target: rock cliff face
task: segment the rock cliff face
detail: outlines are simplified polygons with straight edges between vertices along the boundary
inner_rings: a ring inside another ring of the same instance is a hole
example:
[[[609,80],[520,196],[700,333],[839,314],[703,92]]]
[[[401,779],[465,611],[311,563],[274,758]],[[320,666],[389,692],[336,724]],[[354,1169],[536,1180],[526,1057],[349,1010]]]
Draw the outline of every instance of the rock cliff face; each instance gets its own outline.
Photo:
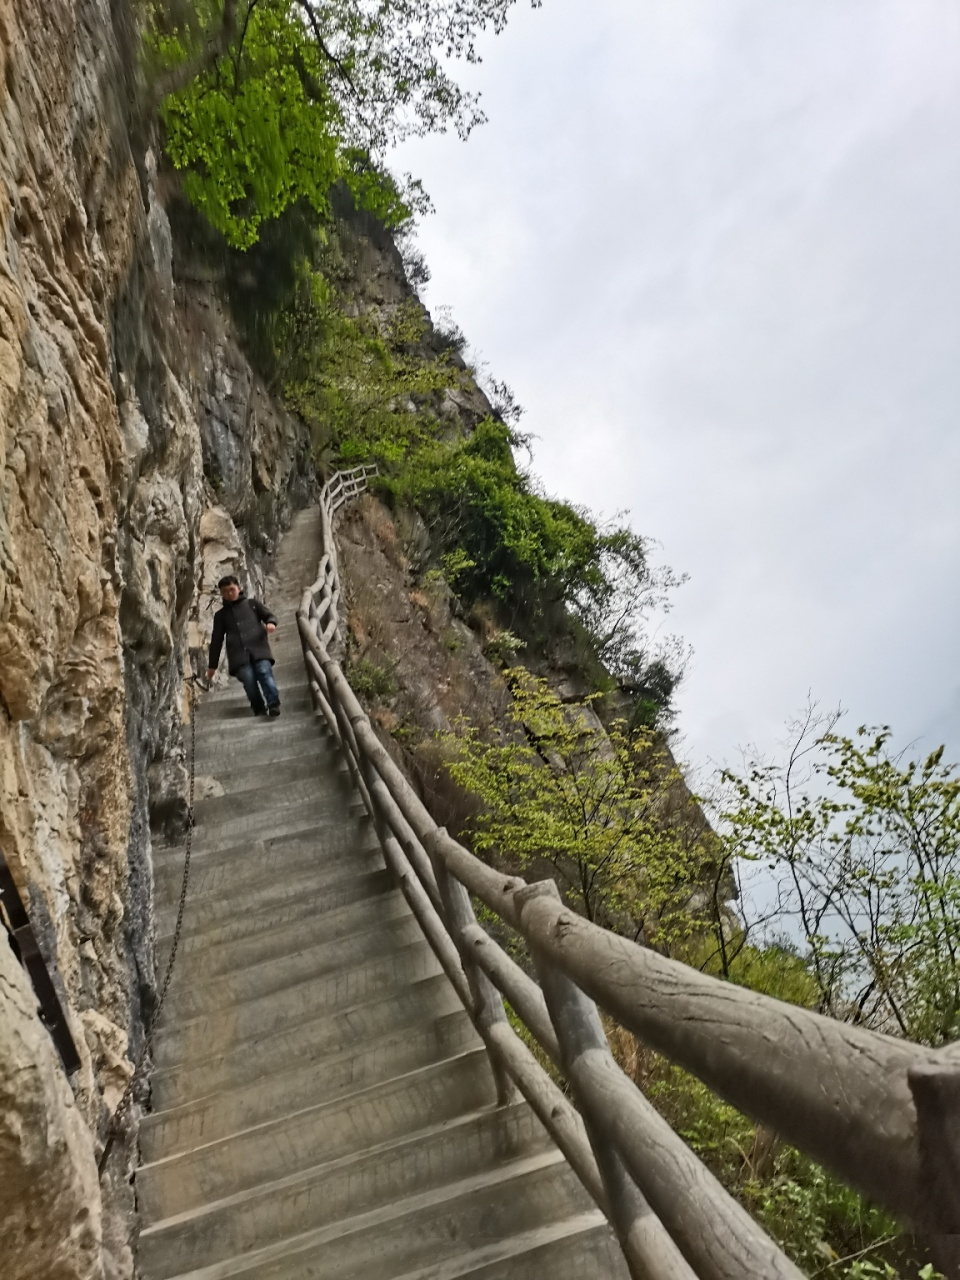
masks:
[[[129,1141],[119,1141],[99,1190],[96,1163],[107,1120],[126,1084],[154,995],[151,919],[151,821],[174,830],[183,808],[182,675],[204,644],[216,578],[231,569],[260,582],[289,509],[309,500],[315,485],[302,428],[270,403],[232,337],[224,311],[209,287],[173,284],[169,225],[156,199],[152,160],[132,141],[124,83],[137,51],[130,4],[116,0],[0,0],[0,453],[3,493],[0,515],[0,844],[26,902],[45,957],[57,970],[83,1066],[69,1085],[37,1013],[31,989],[0,932],[0,1247],[9,1280],[132,1275]]]

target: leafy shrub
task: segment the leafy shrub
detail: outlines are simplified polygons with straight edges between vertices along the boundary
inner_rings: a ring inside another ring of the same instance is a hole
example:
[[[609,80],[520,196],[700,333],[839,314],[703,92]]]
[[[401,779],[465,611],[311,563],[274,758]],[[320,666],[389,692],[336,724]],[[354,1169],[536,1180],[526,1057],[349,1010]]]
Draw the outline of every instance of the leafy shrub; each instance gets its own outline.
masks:
[[[508,716],[509,741],[488,740],[466,721],[443,739],[447,772],[479,802],[469,830],[476,852],[494,852],[500,861],[521,870],[550,868],[568,901],[589,919],[644,939],[666,952],[683,945],[703,928],[690,904],[691,892],[713,865],[714,841],[701,824],[682,821],[676,802],[681,779],[675,764],[651,732],[627,736],[618,723],[603,731],[587,706],[567,706],[542,682],[520,668],[506,672],[514,693]],[[673,822],[663,820],[666,811],[674,812]]]
[[[356,694],[362,699],[370,701],[378,701],[392,697],[397,691],[397,683],[391,666],[379,664],[364,656],[349,658],[346,664],[346,675]]]
[[[680,671],[665,653],[648,654],[639,640],[644,617],[665,603],[669,590],[680,581],[668,571],[650,565],[646,541],[624,526],[602,527],[580,508],[540,494],[529,475],[517,468],[512,449],[523,440],[504,420],[486,419],[465,440],[426,440],[387,481],[397,499],[419,509],[449,564],[456,562],[450,583],[469,602],[491,596],[500,602],[505,625],[536,641],[577,624],[593,659],[610,667],[638,706],[638,724],[655,724],[668,705]]]
[[[375,314],[347,315],[343,300],[326,276],[314,267],[304,267],[296,299],[276,320],[278,378],[287,404],[313,428],[315,449],[328,448],[344,466],[371,460],[386,466],[400,467],[410,452],[438,430],[432,399],[461,381],[463,374],[444,358],[425,354],[423,343],[427,323],[420,308],[413,303],[396,309],[385,318]]]
[[[525,648],[524,642],[508,629],[498,630],[486,642],[484,646],[484,653],[492,661],[502,666],[510,666],[514,665],[518,653]]]

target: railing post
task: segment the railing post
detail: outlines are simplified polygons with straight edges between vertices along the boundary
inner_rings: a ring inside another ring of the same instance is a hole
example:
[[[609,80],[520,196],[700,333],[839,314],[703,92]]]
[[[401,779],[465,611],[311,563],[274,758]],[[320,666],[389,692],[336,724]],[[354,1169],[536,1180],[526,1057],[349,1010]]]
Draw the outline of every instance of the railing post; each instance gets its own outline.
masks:
[[[381,815],[387,830],[395,836],[432,903],[438,912],[443,912],[443,907],[432,863],[421,842],[404,818],[374,764],[364,754],[363,759],[364,775],[369,792]]]
[[[351,777],[372,820],[376,821],[375,808],[363,775],[363,757],[358,747],[348,715],[339,700],[334,695],[332,705],[340,730],[341,742],[344,748]]]
[[[457,880],[451,876],[440,858],[434,858],[433,863],[447,926],[459,953],[472,995],[477,1029],[487,1043],[493,1027],[501,1023],[509,1025],[501,995],[489,978],[478,966],[465,939],[466,930],[477,923],[468,890]],[[517,1101],[521,1095],[495,1053],[488,1046],[488,1055],[496,1086],[498,1105],[505,1106]]]
[[[954,1045],[938,1051],[938,1060],[910,1068],[908,1078],[917,1113],[921,1189],[925,1196],[926,1212],[918,1225],[925,1231],[937,1266],[949,1280],[960,1280],[960,1049]]]
[[[612,1222],[634,1280],[672,1280],[676,1277],[696,1277],[640,1192],[611,1141],[598,1125],[587,1098],[581,1096],[576,1084],[577,1063],[584,1055],[598,1052],[612,1056],[595,1004],[577,986],[534,949],[533,956],[546,1002],[559,1044],[561,1068],[574,1090],[603,1182]],[[529,885],[518,891],[516,897],[519,907],[534,897],[548,896],[560,902],[560,894],[554,881],[543,881]]]
[[[560,1044],[562,1068],[575,1093],[603,1175],[613,1177],[608,1193],[618,1234],[634,1219],[628,1240],[651,1261],[652,1275],[671,1275],[675,1272],[658,1270],[661,1239],[652,1235],[651,1220],[678,1246],[701,1280],[802,1280],[802,1273],[738,1202],[733,1199],[618,1066],[610,1051],[594,1001],[556,964],[535,930],[529,929],[529,918],[542,910],[555,915],[562,904],[556,884],[550,880],[516,890],[515,899],[520,918],[520,930],[530,946]],[[635,1203],[629,1186],[623,1194],[621,1177],[629,1177],[640,1204]],[[617,1161],[605,1165],[602,1152],[616,1153]]]
[[[302,630],[298,627],[299,636],[308,682],[308,687],[314,712],[315,714],[321,711],[320,695],[314,681],[311,677],[310,673],[308,657],[309,650]]]

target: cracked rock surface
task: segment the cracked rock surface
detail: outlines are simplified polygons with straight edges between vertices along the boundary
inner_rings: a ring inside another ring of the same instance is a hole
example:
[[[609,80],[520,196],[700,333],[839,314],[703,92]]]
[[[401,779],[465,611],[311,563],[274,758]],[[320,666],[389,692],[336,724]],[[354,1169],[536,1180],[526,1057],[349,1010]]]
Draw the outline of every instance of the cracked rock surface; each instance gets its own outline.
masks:
[[[95,1166],[109,1119],[126,1085],[154,997],[152,828],[175,834],[184,813],[183,671],[199,660],[212,620],[210,592],[225,571],[262,585],[280,530],[316,490],[304,430],[271,402],[242,354],[211,285],[174,283],[169,222],[156,196],[155,163],[130,126],[128,70],[138,64],[133,2],[127,0],[0,0],[0,844],[26,903],[39,945],[63,992],[82,1067],[69,1084],[37,1012],[31,989],[0,930],[0,1242],[5,1280],[74,1280],[133,1276],[134,1203],[129,1180],[136,1125],[120,1136],[100,1187]]]

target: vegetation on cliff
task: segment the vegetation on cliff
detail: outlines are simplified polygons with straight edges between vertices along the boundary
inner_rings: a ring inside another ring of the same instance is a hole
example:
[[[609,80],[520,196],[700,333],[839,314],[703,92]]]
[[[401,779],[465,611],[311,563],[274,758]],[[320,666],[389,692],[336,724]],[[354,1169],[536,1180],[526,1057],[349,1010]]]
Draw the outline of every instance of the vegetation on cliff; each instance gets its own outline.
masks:
[[[670,570],[651,563],[648,541],[624,525],[599,523],[589,512],[541,493],[533,477],[516,466],[514,450],[523,440],[502,418],[487,418],[466,439],[427,441],[389,482],[393,495],[421,512],[441,555],[450,586],[469,603],[483,597],[495,601],[505,625],[539,648],[549,648],[550,634],[571,634],[580,641],[580,660],[598,690],[629,689],[633,724],[663,725],[680,671],[662,649],[651,653],[643,634],[645,619],[668,604],[669,593],[680,581]]]
[[[476,96],[462,89],[447,69],[452,61],[477,62],[476,37],[487,28],[502,30],[514,0],[406,0],[402,5],[376,0],[183,0],[150,6],[150,71],[165,128],[167,157],[184,176],[185,193],[234,247],[246,248],[256,241],[261,224],[303,198],[325,217],[334,184],[345,183],[359,205],[394,225],[422,200],[417,186],[411,183],[403,195],[382,166],[387,149],[402,137],[454,128],[464,137],[483,118]]]
[[[588,919],[671,953],[682,952],[691,939],[717,927],[725,896],[719,888],[693,905],[691,886],[713,882],[718,843],[704,822],[693,822],[679,770],[656,731],[646,728],[630,732],[621,720],[604,729],[587,704],[567,707],[543,680],[519,668],[506,672],[514,696],[507,715],[508,739],[493,741],[467,722],[445,739],[449,773],[481,802],[470,824],[471,845],[479,854],[492,853],[522,874],[555,877],[567,901]]]

